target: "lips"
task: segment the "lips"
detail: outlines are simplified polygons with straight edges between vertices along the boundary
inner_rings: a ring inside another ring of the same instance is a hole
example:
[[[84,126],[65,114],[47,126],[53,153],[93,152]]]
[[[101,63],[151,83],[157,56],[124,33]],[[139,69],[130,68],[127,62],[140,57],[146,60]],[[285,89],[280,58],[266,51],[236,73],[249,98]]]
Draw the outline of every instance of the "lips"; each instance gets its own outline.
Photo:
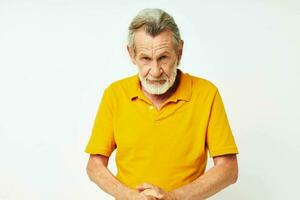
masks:
[[[167,80],[151,80],[147,79],[147,81],[151,84],[162,84]]]

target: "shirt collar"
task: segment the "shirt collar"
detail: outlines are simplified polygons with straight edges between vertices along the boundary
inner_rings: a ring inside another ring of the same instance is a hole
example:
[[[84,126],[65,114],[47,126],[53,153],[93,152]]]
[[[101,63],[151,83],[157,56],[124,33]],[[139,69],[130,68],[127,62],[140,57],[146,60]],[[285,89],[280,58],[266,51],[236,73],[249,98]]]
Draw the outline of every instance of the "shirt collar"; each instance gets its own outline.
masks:
[[[176,89],[174,93],[172,94],[168,100],[168,101],[172,101],[176,102],[177,100],[181,100],[190,101],[192,92],[192,82],[191,78],[188,73],[184,73],[179,69],[177,69],[177,76],[179,76],[179,84]],[[144,100],[149,101],[142,91],[138,74],[137,74],[133,76],[132,83],[132,89],[130,92],[130,100],[132,100],[136,98],[139,98]]]

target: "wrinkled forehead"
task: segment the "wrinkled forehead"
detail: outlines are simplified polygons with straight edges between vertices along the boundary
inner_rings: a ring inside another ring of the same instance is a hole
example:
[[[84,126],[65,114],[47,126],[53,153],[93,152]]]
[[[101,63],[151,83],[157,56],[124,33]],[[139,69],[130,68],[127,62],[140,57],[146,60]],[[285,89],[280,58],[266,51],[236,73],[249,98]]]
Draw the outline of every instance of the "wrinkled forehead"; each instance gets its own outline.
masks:
[[[141,29],[137,31],[136,31],[134,35],[134,39],[136,51],[137,55],[139,52],[150,53],[158,53],[166,51],[171,52],[175,51],[174,46],[172,33],[168,30],[165,30],[160,33],[154,37],[147,33],[146,32],[145,30]]]

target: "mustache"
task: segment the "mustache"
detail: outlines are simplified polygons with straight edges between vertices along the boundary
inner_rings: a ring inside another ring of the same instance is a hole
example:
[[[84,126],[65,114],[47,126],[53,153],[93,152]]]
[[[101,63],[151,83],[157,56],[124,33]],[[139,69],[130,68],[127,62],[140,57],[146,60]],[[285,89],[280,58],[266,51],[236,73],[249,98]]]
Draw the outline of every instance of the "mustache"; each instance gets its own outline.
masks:
[[[168,77],[164,75],[165,76],[163,76],[160,78],[146,77],[147,80],[152,81],[163,81],[168,79]]]
[[[151,81],[164,81],[168,79],[150,79],[146,78],[146,80]]]

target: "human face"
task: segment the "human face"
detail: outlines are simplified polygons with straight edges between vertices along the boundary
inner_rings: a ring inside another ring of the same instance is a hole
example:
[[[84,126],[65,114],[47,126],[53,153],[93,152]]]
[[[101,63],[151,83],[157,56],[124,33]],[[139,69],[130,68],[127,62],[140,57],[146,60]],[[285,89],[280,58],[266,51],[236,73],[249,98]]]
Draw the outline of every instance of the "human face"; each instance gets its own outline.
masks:
[[[166,77],[165,73],[159,78],[155,78],[150,76],[144,77],[139,72],[139,77],[141,81],[141,83],[144,89],[145,90],[149,93],[155,95],[160,95],[165,93],[171,88],[174,83],[176,79],[177,71],[177,67],[176,64],[173,68],[173,70],[170,75],[170,77]]]
[[[146,33],[143,29],[139,29],[135,34],[134,38],[135,40],[136,52],[129,51],[133,63],[138,66],[139,73],[139,77],[143,88],[147,92],[151,94],[160,95],[166,93],[171,87],[175,83],[178,61],[178,53],[176,53],[174,46],[172,34],[169,30],[166,30],[154,37]]]

